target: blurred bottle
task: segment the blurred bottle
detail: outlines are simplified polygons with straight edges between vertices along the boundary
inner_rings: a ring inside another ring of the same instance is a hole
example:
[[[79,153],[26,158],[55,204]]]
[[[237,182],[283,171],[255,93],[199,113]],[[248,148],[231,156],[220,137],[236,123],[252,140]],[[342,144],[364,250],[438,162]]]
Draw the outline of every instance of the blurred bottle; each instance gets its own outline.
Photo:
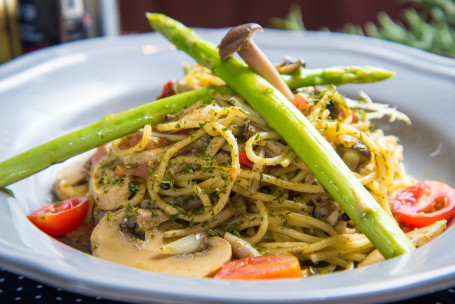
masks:
[[[0,63],[7,61],[21,54],[21,46],[18,27],[17,14],[18,5],[17,0],[0,0]]]
[[[0,63],[7,61],[21,54],[52,45],[82,39],[99,36],[107,36],[118,35],[120,31],[119,17],[117,0],[0,0]]]
[[[28,52],[58,43],[60,41],[59,26],[59,21],[57,11],[57,1],[51,0],[20,0],[19,5],[19,21],[20,35],[24,53]]]
[[[51,45],[97,36],[100,34],[99,28],[100,28],[98,17],[99,13],[99,6],[96,0],[19,0],[19,23],[21,39],[24,53]]]
[[[60,0],[58,9],[60,29],[60,42],[66,42],[97,36],[98,34],[98,25],[96,24],[96,15],[90,13],[88,5],[89,1],[83,0]]]

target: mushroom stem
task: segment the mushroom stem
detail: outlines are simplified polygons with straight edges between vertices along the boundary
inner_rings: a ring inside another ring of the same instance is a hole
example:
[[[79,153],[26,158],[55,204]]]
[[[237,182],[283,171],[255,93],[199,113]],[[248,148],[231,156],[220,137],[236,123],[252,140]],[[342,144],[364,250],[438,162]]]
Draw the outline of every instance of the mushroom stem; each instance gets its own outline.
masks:
[[[278,72],[274,66],[266,56],[260,49],[255,42],[250,39],[245,42],[245,43],[243,48],[238,51],[238,53],[245,62],[254,71],[265,79],[282,93],[283,93],[285,97],[291,101],[294,99],[294,95],[290,89],[287,85],[283,80]]]

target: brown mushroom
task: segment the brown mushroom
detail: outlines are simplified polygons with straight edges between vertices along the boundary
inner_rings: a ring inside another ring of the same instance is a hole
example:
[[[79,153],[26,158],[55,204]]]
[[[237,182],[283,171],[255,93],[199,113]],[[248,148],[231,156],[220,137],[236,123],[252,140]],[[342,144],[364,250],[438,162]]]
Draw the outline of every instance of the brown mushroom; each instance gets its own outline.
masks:
[[[161,252],[166,244],[164,240],[164,232],[172,227],[174,223],[167,221],[170,216],[160,210],[136,209],[132,212],[123,209],[103,218],[93,231],[91,238],[92,255],[113,262],[147,270],[176,275],[192,277],[206,277],[211,275],[221,268],[221,266],[230,260],[232,253],[230,244],[225,240],[219,237],[207,237],[202,239],[199,249],[191,248],[191,252],[177,254],[166,249],[166,255]],[[181,246],[174,241],[172,247]]]
[[[276,64],[274,65],[277,70],[280,74],[292,74],[298,72],[303,66],[304,68],[306,64],[304,60],[302,59],[285,56],[284,60],[282,63]]]
[[[281,92],[287,99],[292,100],[294,95],[287,85],[282,79],[274,66],[251,38],[257,30],[262,31],[262,27],[255,23],[249,23],[237,26],[229,30],[222,40],[219,46],[219,53],[222,60],[225,60],[233,56],[236,51],[248,65],[251,69],[260,75]]]

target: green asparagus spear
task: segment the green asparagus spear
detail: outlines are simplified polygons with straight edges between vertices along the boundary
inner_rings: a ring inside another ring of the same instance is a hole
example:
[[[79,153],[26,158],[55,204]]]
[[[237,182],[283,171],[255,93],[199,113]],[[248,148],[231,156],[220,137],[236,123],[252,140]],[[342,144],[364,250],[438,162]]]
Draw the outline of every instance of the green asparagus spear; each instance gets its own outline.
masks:
[[[328,84],[338,85],[348,83],[365,83],[381,81],[394,76],[394,73],[385,69],[369,66],[340,66],[338,67],[332,67],[321,69],[300,69],[297,73],[281,76],[291,89],[295,89],[301,87]]]
[[[384,211],[352,173],[332,147],[297,108],[293,106],[282,94],[242,62],[234,58],[221,61],[215,45],[201,38],[191,29],[176,21],[162,14],[149,13],[147,16],[152,27],[168,39],[179,49],[183,50],[191,56],[199,63],[209,68],[249,102],[265,119],[269,125],[281,135],[317,178],[328,192],[332,195],[357,226],[369,239],[385,258],[390,258],[410,251],[414,249],[413,245],[401,230],[391,216]]]
[[[210,88],[226,92],[231,92],[229,88],[225,87],[209,87],[180,94],[154,101],[118,114],[114,114],[108,115],[99,121],[93,124],[45,143],[4,161],[0,162],[0,188],[4,187],[25,178],[50,166],[53,164],[61,162],[71,157],[94,148],[135,131],[147,124],[155,124],[162,120],[165,114],[176,113],[200,100],[207,103],[213,99],[209,93]]]

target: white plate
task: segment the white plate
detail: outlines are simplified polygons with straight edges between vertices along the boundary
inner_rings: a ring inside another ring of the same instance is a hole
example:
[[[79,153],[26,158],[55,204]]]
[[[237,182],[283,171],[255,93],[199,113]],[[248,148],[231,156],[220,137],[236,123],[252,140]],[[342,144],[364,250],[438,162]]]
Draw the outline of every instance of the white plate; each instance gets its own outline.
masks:
[[[374,266],[330,275],[291,280],[232,282],[169,276],[116,265],[76,251],[48,237],[35,228],[24,216],[50,200],[49,191],[59,166],[55,166],[10,187],[16,193],[16,200],[0,192],[0,263],[2,267],[52,285],[83,294],[138,303],[156,301],[195,303],[231,302],[270,303],[307,303],[319,300],[336,303],[361,303],[401,299],[455,286],[455,232],[452,228],[429,245],[408,254]],[[182,77],[182,63],[193,63],[192,59],[180,52],[174,51],[164,39],[154,34],[141,34],[109,39],[96,39],[66,44],[30,54],[0,66],[0,159],[4,159],[47,140],[98,120],[105,114],[118,112],[154,99],[164,82],[171,78]],[[413,49],[377,40],[340,34],[322,33],[296,33],[268,30],[254,37],[273,61],[280,61],[285,54],[306,59],[309,67],[323,67],[335,65],[376,65],[396,71],[395,78],[377,84],[343,86],[341,90],[356,97],[359,90],[365,90],[374,100],[390,104],[409,114],[414,123],[411,127],[397,122],[386,131],[401,136],[408,168],[418,179],[429,178],[442,180],[455,185],[455,138],[452,133],[455,128],[455,61],[432,55]],[[226,31],[212,30],[198,30],[201,35],[216,43]]]

